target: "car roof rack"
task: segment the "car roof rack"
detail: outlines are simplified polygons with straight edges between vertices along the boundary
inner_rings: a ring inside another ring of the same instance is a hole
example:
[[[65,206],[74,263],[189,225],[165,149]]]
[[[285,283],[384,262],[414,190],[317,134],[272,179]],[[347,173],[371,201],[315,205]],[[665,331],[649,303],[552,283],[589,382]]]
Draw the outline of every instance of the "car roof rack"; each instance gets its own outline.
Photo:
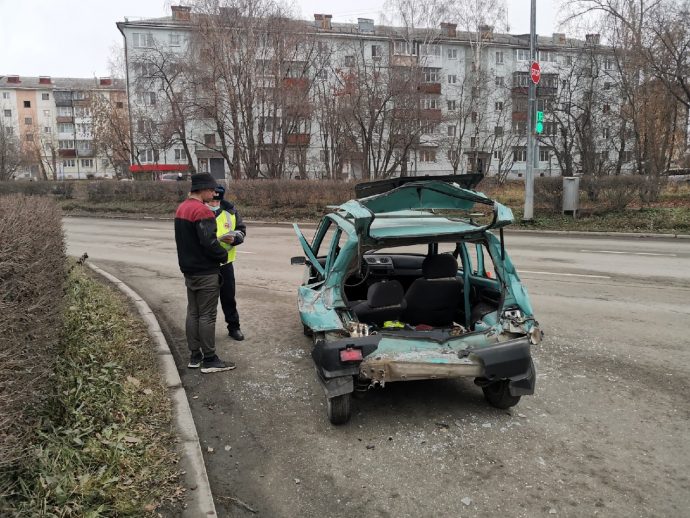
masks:
[[[473,190],[485,176],[481,174],[463,174],[459,175],[447,175],[431,176],[429,175],[421,176],[399,177],[360,183],[355,186],[355,194],[357,199],[364,198],[384,193],[397,188],[411,182],[439,181],[458,184],[461,188]]]

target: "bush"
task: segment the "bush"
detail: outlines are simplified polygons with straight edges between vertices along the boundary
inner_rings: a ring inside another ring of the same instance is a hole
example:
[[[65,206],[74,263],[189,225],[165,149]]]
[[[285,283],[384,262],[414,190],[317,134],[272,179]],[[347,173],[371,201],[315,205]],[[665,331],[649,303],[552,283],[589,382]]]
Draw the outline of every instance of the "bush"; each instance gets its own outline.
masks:
[[[563,189],[563,181],[562,177],[540,177],[535,179],[534,186],[534,202],[535,206],[548,208],[552,212],[560,212],[562,207]]]
[[[639,176],[629,176],[620,176],[582,177],[580,185],[580,190],[589,193],[595,193],[595,198],[598,202],[597,208],[599,212],[604,212],[613,210],[618,211],[625,209],[632,201],[638,198],[646,181],[645,177]]]
[[[41,407],[46,397],[57,354],[58,340],[66,274],[66,261],[61,224],[61,211],[50,198],[31,199],[23,195],[0,196],[0,298],[0,414],[0,471],[13,470],[18,460],[23,457],[28,446],[27,437],[36,430],[37,420],[34,410]],[[6,488],[0,487],[0,494],[5,494]]]

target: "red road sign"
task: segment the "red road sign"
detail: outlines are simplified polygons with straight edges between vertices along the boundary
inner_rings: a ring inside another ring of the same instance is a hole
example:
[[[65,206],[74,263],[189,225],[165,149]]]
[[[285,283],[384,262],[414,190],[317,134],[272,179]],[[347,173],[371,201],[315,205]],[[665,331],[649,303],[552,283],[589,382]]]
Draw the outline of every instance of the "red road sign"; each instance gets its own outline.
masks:
[[[530,77],[534,84],[538,84],[540,80],[541,72],[540,66],[538,62],[534,61],[531,65],[530,70]]]

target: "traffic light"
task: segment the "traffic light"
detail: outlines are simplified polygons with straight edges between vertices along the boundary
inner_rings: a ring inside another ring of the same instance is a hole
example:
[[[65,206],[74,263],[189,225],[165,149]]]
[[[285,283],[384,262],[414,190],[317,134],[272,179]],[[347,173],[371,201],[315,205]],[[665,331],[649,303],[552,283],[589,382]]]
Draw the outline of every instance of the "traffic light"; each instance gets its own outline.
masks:
[[[541,134],[543,133],[544,125],[544,112],[542,111],[537,111],[536,117],[536,121],[535,130],[537,134]]]

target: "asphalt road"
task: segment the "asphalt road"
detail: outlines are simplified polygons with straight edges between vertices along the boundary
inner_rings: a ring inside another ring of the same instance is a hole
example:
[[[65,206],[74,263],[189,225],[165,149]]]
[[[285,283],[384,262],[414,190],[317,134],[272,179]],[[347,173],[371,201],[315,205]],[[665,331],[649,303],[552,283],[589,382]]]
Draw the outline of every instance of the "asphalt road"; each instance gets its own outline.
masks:
[[[538,374],[536,392],[508,412],[489,407],[471,381],[444,381],[391,384],[357,401],[350,424],[335,428],[327,422],[323,393],[316,380],[309,353],[311,341],[303,336],[296,306],[296,288],[302,277],[302,268],[289,266],[289,257],[302,254],[291,227],[251,226],[236,265],[239,308],[246,342],[230,341],[220,321],[217,328],[219,354],[237,362],[237,370],[210,376],[180,368],[198,429],[220,516],[309,517],[439,517],[540,516],[673,517],[690,516],[690,240],[584,237],[506,233],[507,249],[530,292],[535,312],[547,336],[533,351]],[[184,338],[185,290],[177,265],[171,221],[142,221],[65,218],[68,253],[79,256],[86,251],[92,261],[124,281],[143,296],[159,318],[179,364],[183,366],[188,354]],[[237,498],[258,513],[232,502]]]

